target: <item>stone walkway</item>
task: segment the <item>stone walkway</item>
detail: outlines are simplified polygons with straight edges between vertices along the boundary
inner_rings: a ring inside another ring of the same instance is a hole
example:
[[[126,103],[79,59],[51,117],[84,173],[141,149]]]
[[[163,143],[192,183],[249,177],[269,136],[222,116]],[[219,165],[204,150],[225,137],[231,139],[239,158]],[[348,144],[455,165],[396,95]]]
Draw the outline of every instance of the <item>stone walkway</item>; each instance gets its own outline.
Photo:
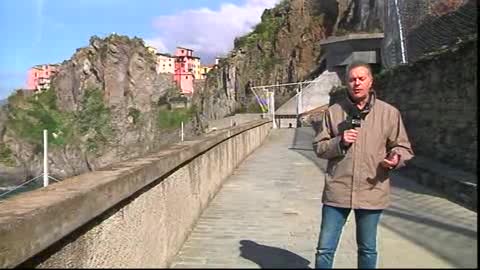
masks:
[[[264,144],[245,160],[225,183],[198,221],[195,227],[172,263],[170,268],[313,268],[315,247],[318,237],[321,213],[321,195],[323,187],[323,172],[326,162],[315,157],[311,149],[312,132],[310,128],[299,129],[278,129],[273,131]],[[444,268],[477,267],[477,214],[444,199],[414,182],[399,175],[393,175],[392,204],[383,214],[379,231],[379,268]],[[334,268],[356,268],[356,248],[354,228],[354,216],[352,212],[345,227],[337,253]]]

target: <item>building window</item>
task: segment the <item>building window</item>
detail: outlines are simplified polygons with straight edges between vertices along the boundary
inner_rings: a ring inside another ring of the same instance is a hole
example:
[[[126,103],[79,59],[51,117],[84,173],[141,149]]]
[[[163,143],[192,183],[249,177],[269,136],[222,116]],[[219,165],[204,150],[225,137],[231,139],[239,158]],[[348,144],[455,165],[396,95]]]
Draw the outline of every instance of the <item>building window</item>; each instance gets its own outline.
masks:
[[[188,79],[188,76],[186,76],[186,79]]]
[[[35,71],[35,77],[37,77],[37,73]]]
[[[46,76],[48,76],[48,71],[46,71]]]

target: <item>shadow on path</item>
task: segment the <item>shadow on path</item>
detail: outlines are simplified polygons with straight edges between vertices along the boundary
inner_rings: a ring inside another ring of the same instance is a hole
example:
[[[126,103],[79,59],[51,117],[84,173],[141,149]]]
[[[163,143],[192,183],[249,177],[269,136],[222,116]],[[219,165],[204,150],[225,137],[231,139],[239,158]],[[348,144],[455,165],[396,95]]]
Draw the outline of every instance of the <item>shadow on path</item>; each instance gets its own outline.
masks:
[[[274,269],[275,268],[292,269],[296,268],[311,269],[308,266],[310,262],[306,259],[294,253],[287,250],[275,247],[264,245],[262,245],[250,240],[241,240],[239,243],[241,244],[240,251],[240,256],[253,262],[260,266],[262,268]]]

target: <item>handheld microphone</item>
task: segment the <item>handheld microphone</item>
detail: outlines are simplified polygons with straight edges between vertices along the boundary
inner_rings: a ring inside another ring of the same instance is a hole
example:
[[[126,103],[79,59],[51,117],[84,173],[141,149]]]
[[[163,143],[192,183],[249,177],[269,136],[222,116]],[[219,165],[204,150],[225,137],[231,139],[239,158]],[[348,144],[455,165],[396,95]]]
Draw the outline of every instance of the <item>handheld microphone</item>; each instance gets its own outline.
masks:
[[[351,128],[353,129],[357,127],[361,127],[361,118],[360,114],[356,113],[352,114],[350,121]]]

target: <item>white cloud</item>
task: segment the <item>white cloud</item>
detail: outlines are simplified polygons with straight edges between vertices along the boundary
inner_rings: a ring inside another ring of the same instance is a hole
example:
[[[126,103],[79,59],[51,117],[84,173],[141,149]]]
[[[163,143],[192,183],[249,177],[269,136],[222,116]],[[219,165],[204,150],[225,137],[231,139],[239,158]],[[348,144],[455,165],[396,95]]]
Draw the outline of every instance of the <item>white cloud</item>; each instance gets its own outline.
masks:
[[[213,10],[206,8],[183,11],[177,14],[166,16],[161,16],[154,19],[153,25],[158,34],[154,37],[146,40],[147,43],[157,47],[160,51],[173,53],[176,46],[181,46],[190,48],[194,50],[194,54],[202,57],[202,63],[205,57],[211,61],[215,55],[225,54],[232,49],[234,38],[245,34],[251,30],[253,26],[260,22],[261,16],[265,8],[271,8],[280,0],[247,0],[245,4],[241,5],[237,5],[229,3],[222,4],[219,10]]]
[[[145,43],[150,46],[154,47],[160,52],[167,52],[167,48],[160,37],[155,37],[157,38],[149,39],[144,39]]]

